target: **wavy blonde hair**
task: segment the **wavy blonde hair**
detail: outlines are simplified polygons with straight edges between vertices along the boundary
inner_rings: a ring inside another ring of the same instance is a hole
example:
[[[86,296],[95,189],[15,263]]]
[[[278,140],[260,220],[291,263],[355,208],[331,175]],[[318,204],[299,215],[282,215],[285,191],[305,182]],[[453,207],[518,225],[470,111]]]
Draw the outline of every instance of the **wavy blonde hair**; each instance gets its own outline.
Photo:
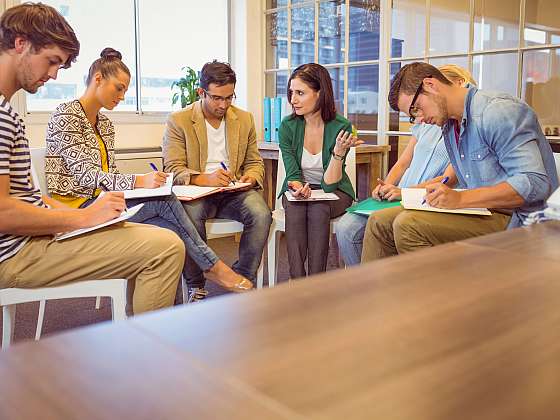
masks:
[[[458,82],[462,80],[463,84],[468,83],[472,85],[477,86],[477,84],[472,75],[469,71],[459,66],[453,64],[444,65],[439,67],[438,68],[443,75],[452,82]]]

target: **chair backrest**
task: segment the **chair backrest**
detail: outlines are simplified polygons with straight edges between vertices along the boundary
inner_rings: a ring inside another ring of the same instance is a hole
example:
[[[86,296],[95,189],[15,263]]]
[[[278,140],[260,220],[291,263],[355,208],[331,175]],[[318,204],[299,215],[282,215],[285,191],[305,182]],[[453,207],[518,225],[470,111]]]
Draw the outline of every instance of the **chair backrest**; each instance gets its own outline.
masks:
[[[33,183],[36,186],[38,186],[42,194],[43,195],[48,196],[48,191],[45,173],[45,162],[46,148],[30,148],[31,160],[31,171]]]
[[[356,150],[353,146],[349,151],[346,158],[346,172],[351,182],[353,188],[357,195],[356,186]],[[279,149],[278,159],[277,180],[276,189],[277,195],[281,189],[286,175],[281,152]],[[276,199],[275,205],[275,209],[283,209],[282,201],[281,197]]]

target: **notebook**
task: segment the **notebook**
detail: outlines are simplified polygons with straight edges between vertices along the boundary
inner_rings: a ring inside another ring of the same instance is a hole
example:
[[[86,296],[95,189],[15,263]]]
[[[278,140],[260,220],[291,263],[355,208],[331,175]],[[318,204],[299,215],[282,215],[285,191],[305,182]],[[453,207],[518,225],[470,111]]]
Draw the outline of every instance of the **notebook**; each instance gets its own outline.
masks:
[[[251,185],[250,183],[235,182],[235,185],[224,187],[212,187],[192,185],[177,185],[172,187],[172,192],[176,195],[179,200],[185,201],[189,201],[213,194],[221,192],[229,191],[233,191],[244,188]]]
[[[85,233],[99,229],[110,225],[124,221],[130,218],[136,214],[145,204],[141,203],[122,212],[120,216],[116,218],[103,223],[97,225],[68,232],[55,235],[55,240],[59,241],[81,235]]]
[[[369,215],[375,211],[382,210],[387,208],[396,207],[401,205],[401,201],[389,201],[385,200],[379,201],[374,199],[370,197],[346,209],[347,212],[351,213],[355,213],[365,215]]]
[[[447,209],[432,207],[426,203],[422,204],[426,195],[426,188],[401,188],[402,206],[406,209],[420,210],[427,211],[449,213],[479,215],[492,215],[492,213],[485,208],[471,208]]]
[[[285,195],[288,201],[298,201],[302,202],[309,201],[337,200],[340,198],[334,193],[327,193],[320,189],[316,190],[311,190],[311,196],[306,199],[297,198],[293,196],[291,191],[285,191]]]
[[[147,197],[165,196],[170,195],[172,191],[173,179],[173,173],[168,173],[168,177],[166,178],[166,182],[163,186],[156,188],[140,188],[129,190],[124,191],[124,199],[149,198]]]

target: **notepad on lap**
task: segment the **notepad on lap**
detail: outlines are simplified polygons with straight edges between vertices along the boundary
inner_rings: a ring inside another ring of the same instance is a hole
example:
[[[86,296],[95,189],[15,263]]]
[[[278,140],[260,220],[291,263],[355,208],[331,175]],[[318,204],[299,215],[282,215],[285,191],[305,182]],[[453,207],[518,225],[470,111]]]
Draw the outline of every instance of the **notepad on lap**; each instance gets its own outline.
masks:
[[[136,214],[145,204],[141,203],[122,212],[120,216],[116,218],[100,224],[95,226],[79,229],[69,232],[59,234],[55,235],[55,240],[59,241],[81,235],[85,233],[99,229],[110,225],[124,221],[130,218]]]
[[[317,190],[311,190],[311,194],[310,198],[304,199],[299,198],[295,198],[289,190],[285,192],[286,198],[290,201],[314,201],[333,200],[337,200],[340,198],[336,194],[332,193],[326,193],[321,188]]]
[[[177,197],[180,200],[185,201],[189,201],[204,197],[213,194],[226,191],[233,191],[244,188],[251,185],[251,183],[247,183],[235,182],[235,186],[231,185],[226,187],[212,187],[192,185],[179,185],[173,186],[172,191]]]
[[[426,188],[401,188],[402,206],[406,209],[429,211],[436,212],[461,214],[482,215],[492,215],[492,213],[485,208],[471,208],[449,209],[444,209],[430,206],[427,203],[423,204],[422,203],[426,195]]]
[[[168,177],[166,178],[166,182],[163,186],[156,188],[138,188],[131,190],[127,190],[123,191],[125,199],[129,199],[144,198],[160,196],[166,196],[171,195],[173,182],[173,173],[168,173]]]
[[[397,207],[401,205],[401,201],[389,201],[385,200],[379,201],[374,199],[370,197],[346,209],[346,212],[360,214],[365,215],[369,215],[374,212],[388,208]]]

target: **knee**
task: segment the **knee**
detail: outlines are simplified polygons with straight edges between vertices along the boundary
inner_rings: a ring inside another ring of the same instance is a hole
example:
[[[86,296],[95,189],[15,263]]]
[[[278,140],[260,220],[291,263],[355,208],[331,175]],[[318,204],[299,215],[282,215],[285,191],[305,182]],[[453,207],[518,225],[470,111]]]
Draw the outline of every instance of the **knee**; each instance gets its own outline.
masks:
[[[182,267],[184,261],[186,250],[183,240],[174,232],[168,229],[158,228],[150,236],[150,242],[154,248],[166,254],[170,257],[178,260]]]
[[[423,220],[421,212],[417,211],[404,211],[394,220],[393,225],[394,238],[397,249],[400,253],[409,248],[408,244],[413,238],[417,238],[421,235]]]
[[[362,231],[366,224],[368,220],[365,216],[361,216],[350,213],[345,213],[336,223],[336,232],[337,240],[341,240],[349,242],[354,242],[359,235],[360,231]]]

